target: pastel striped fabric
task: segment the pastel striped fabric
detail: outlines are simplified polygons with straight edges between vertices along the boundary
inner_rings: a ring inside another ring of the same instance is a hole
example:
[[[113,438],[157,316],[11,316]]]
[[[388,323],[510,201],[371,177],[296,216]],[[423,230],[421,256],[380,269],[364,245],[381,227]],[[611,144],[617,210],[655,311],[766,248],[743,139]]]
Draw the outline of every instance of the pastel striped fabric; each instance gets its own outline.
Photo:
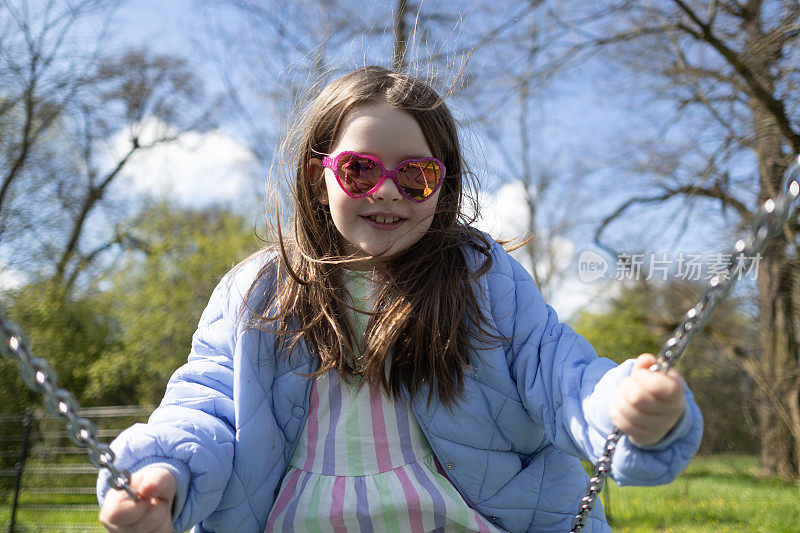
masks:
[[[315,380],[311,388],[307,422],[268,519],[266,531],[347,531],[382,532],[465,531],[496,532],[501,531],[468,506],[449,480],[439,471],[432,451],[407,402],[395,402],[375,386],[346,384],[334,370]],[[353,291],[355,296],[367,290],[360,278],[355,278]],[[363,313],[358,315],[358,327],[364,327]]]

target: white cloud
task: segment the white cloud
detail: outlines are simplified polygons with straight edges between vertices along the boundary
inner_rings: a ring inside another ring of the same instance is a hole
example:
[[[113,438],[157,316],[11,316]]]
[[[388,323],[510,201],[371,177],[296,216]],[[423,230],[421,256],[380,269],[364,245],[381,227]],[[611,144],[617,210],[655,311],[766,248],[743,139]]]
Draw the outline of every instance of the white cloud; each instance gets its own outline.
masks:
[[[512,238],[524,235],[527,230],[529,211],[524,198],[525,189],[521,181],[515,181],[504,185],[494,194],[483,192],[479,193],[479,200],[481,207],[481,218],[475,222],[475,226],[496,238]]]
[[[591,283],[581,282],[574,273],[570,272],[559,285],[554,292],[550,303],[558,312],[561,320],[572,318],[579,312],[583,310],[588,310],[592,312],[599,312],[603,310],[606,303],[611,298],[619,294],[622,287],[620,283],[614,283],[608,280],[598,280]]]
[[[0,259],[0,290],[14,290],[22,287],[29,281],[24,274],[18,270],[9,267],[4,260]]]
[[[587,307],[591,308],[603,301],[609,296],[609,286],[602,279],[588,284],[579,280],[576,262],[576,243],[562,236],[554,236],[550,245],[555,254],[555,263],[552,268],[563,273],[557,284],[550,288],[549,304],[555,308],[562,320],[572,316],[578,311]],[[477,228],[488,233],[495,239],[527,237],[529,212],[525,199],[525,187],[519,180],[502,185],[494,194],[484,192],[480,193],[481,217],[475,224]],[[522,253],[514,253],[515,258],[530,272],[532,270],[529,255]],[[537,271],[544,275],[548,274],[551,267],[545,260],[537,260]],[[543,233],[533,238],[549,238]]]
[[[122,173],[125,183],[135,191],[158,197],[168,197],[187,207],[200,207],[215,203],[236,205],[243,202],[250,205],[258,201],[264,189],[257,186],[258,162],[250,150],[222,131],[214,130],[206,132],[188,131],[180,135],[175,141],[157,145],[137,153],[128,163]],[[140,144],[145,145],[162,136],[175,134],[175,129],[156,119],[152,119],[138,126]],[[122,132],[113,139],[109,165],[128,150],[130,145],[128,132]]]

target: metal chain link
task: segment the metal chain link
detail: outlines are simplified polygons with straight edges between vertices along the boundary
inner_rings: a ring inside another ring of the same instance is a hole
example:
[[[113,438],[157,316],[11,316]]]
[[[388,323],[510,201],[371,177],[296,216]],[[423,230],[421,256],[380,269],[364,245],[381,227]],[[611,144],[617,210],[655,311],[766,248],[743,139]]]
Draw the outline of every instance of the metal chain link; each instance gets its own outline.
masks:
[[[6,357],[17,362],[20,375],[28,387],[44,396],[44,403],[49,412],[66,423],[70,439],[80,448],[88,448],[89,460],[94,467],[108,470],[111,475],[109,483],[113,488],[125,490],[134,500],[140,499],[139,494],[130,486],[131,476],[126,470],[116,468],[114,464],[116,456],[109,446],[99,441],[97,428],[89,419],[77,416],[80,407],[75,397],[68,391],[57,386],[57,374],[46,360],[33,356],[18,326],[6,318],[0,309],[0,352]]]
[[[716,306],[728,296],[748,261],[752,261],[758,255],[769,238],[780,232],[792,213],[792,209],[800,194],[800,156],[798,156],[786,172],[783,191],[777,199],[768,199],[755,214],[751,229],[747,236],[734,244],[730,259],[723,272],[710,278],[697,304],[688,311],[669,339],[662,346],[656,363],[651,366],[649,370],[664,372],[670,369],[681,356],[692,339],[704,326]],[[606,476],[610,473],[612,459],[622,432],[616,428],[607,438],[603,453],[587,486],[586,495],[581,499],[578,514],[573,518],[570,533],[578,533],[584,527],[591,511],[596,503],[596,499],[602,490]]]

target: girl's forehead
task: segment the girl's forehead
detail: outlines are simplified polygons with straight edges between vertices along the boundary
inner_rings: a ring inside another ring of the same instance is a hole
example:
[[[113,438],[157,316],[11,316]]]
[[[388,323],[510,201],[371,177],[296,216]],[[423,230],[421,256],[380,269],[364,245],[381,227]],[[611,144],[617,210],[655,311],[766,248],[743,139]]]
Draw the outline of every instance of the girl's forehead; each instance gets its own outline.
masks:
[[[424,133],[414,117],[406,111],[392,106],[385,102],[374,102],[357,106],[346,114],[338,133],[333,152],[348,150],[375,152],[401,153],[407,156],[431,156]]]
[[[386,124],[392,126],[408,127],[419,126],[413,116],[405,110],[395,107],[385,101],[381,100],[376,102],[368,102],[354,107],[345,114],[340,130],[344,130],[353,126],[366,127],[374,127]]]

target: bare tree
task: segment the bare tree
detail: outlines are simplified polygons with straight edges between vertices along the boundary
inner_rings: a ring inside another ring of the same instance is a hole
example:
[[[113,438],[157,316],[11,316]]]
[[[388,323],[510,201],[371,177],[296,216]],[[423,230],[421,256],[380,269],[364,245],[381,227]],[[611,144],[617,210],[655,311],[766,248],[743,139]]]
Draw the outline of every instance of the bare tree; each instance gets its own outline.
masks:
[[[101,28],[88,52],[74,43],[77,34],[85,32],[88,21],[104,24],[116,2],[87,1],[77,2],[3,2],[0,8],[0,96],[0,238],[0,256],[6,266],[55,279],[68,293],[81,273],[97,262],[104,252],[125,239],[125,230],[113,226],[131,211],[120,208],[132,202],[113,201],[108,193],[134,155],[150,147],[175,139],[183,129],[199,126],[207,117],[195,115],[201,95],[200,85],[184,61],[135,49],[113,57],[101,54],[106,32]],[[128,143],[121,153],[112,155],[106,144],[123,134]],[[143,134],[143,129],[151,127],[153,118],[166,125],[160,132]]]
[[[27,1],[5,1],[0,4],[0,26],[2,33],[0,40],[0,126],[2,133],[0,146],[0,239],[11,226],[22,224],[18,210],[10,206],[15,194],[26,188],[16,183],[33,177],[26,170],[35,163],[37,148],[48,141],[62,114],[92,75],[90,66],[98,55],[98,43],[102,38],[102,30],[97,37],[98,41],[87,51],[79,53],[71,47],[70,42],[79,30],[78,23],[90,16],[101,17],[114,3],[97,0],[87,0],[69,5],[53,1],[31,7]]]
[[[380,64],[428,77],[448,91],[461,73],[463,81],[469,79],[470,66],[462,73],[469,54],[488,49],[538,2],[506,2],[510,7],[504,11],[498,8],[464,2],[430,4],[400,0],[390,3],[379,3],[366,1],[302,0],[295,2],[256,2],[252,0],[218,0],[195,4],[206,22],[198,48],[209,56],[226,88],[232,113],[246,129],[253,151],[268,164],[272,162],[275,151],[295,112],[312,89],[320,87],[332,76],[362,64]],[[223,11],[234,23],[223,26],[216,24],[218,10]],[[289,21],[307,19],[314,22],[302,26],[292,25]]]
[[[395,70],[403,70],[406,65],[406,54],[408,38],[409,38],[406,20],[408,5],[407,0],[398,0],[394,15],[393,38],[393,58],[392,65]]]
[[[524,205],[523,211],[514,215],[524,219],[524,224],[515,224],[512,230],[520,233],[502,235],[511,238],[529,237],[529,241],[516,252],[529,269],[545,298],[550,299],[556,294],[571,262],[573,234],[578,227],[590,225],[593,214],[583,208],[589,201],[581,185],[586,175],[580,155],[570,149],[568,143],[560,143],[555,149],[547,134],[555,129],[552,112],[553,82],[572,62],[567,47],[554,46],[561,29],[547,14],[547,2],[532,1],[522,6],[501,2],[484,5],[482,13],[490,20],[502,20],[512,12],[514,24],[495,34],[491,42],[471,57],[467,86],[462,91],[472,112],[468,118],[489,143],[490,157],[497,169],[500,183],[514,187],[519,202]],[[498,205],[498,210],[503,212],[505,206]]]
[[[99,62],[95,75],[79,108],[80,115],[75,130],[80,136],[80,172],[76,180],[78,186],[65,240],[59,245],[54,268],[54,279],[69,289],[85,268],[93,263],[98,255],[125,240],[127,232],[119,227],[104,239],[93,238],[95,242],[88,246],[82,245],[92,212],[100,207],[112,184],[135,155],[155,146],[175,141],[185,129],[199,129],[208,125],[208,118],[194,110],[201,93],[201,86],[184,60],[168,56],[155,56],[143,50],[130,50],[119,57],[107,58]],[[120,128],[125,132],[126,146],[108,168],[103,167],[96,152],[102,141],[111,137]],[[162,125],[153,131],[153,119],[159,120]]]
[[[640,205],[658,205],[674,199],[684,199],[683,207],[719,208],[725,219],[733,222],[738,231],[751,222],[751,213],[759,203],[781,191],[783,174],[792,155],[800,152],[800,104],[798,54],[800,47],[800,2],[759,0],[699,2],[680,0],[651,3],[619,2],[597,9],[574,5],[571,29],[581,37],[577,50],[602,51],[639,80],[635,87],[646,87],[650,105],[656,102],[672,106],[656,136],[632,142],[643,156],[625,155],[629,163],[617,162],[618,167],[655,178],[656,193],[630,198],[605,220],[597,232],[600,241],[609,225]],[[765,473],[795,479],[800,469],[800,340],[797,324],[800,307],[797,291],[799,273],[797,219],[763,251],[758,270],[759,346],[755,352],[736,351],[729,361],[742,367],[756,385],[762,467]],[[582,23],[593,18],[592,26]],[[698,213],[695,208],[683,213]]]

